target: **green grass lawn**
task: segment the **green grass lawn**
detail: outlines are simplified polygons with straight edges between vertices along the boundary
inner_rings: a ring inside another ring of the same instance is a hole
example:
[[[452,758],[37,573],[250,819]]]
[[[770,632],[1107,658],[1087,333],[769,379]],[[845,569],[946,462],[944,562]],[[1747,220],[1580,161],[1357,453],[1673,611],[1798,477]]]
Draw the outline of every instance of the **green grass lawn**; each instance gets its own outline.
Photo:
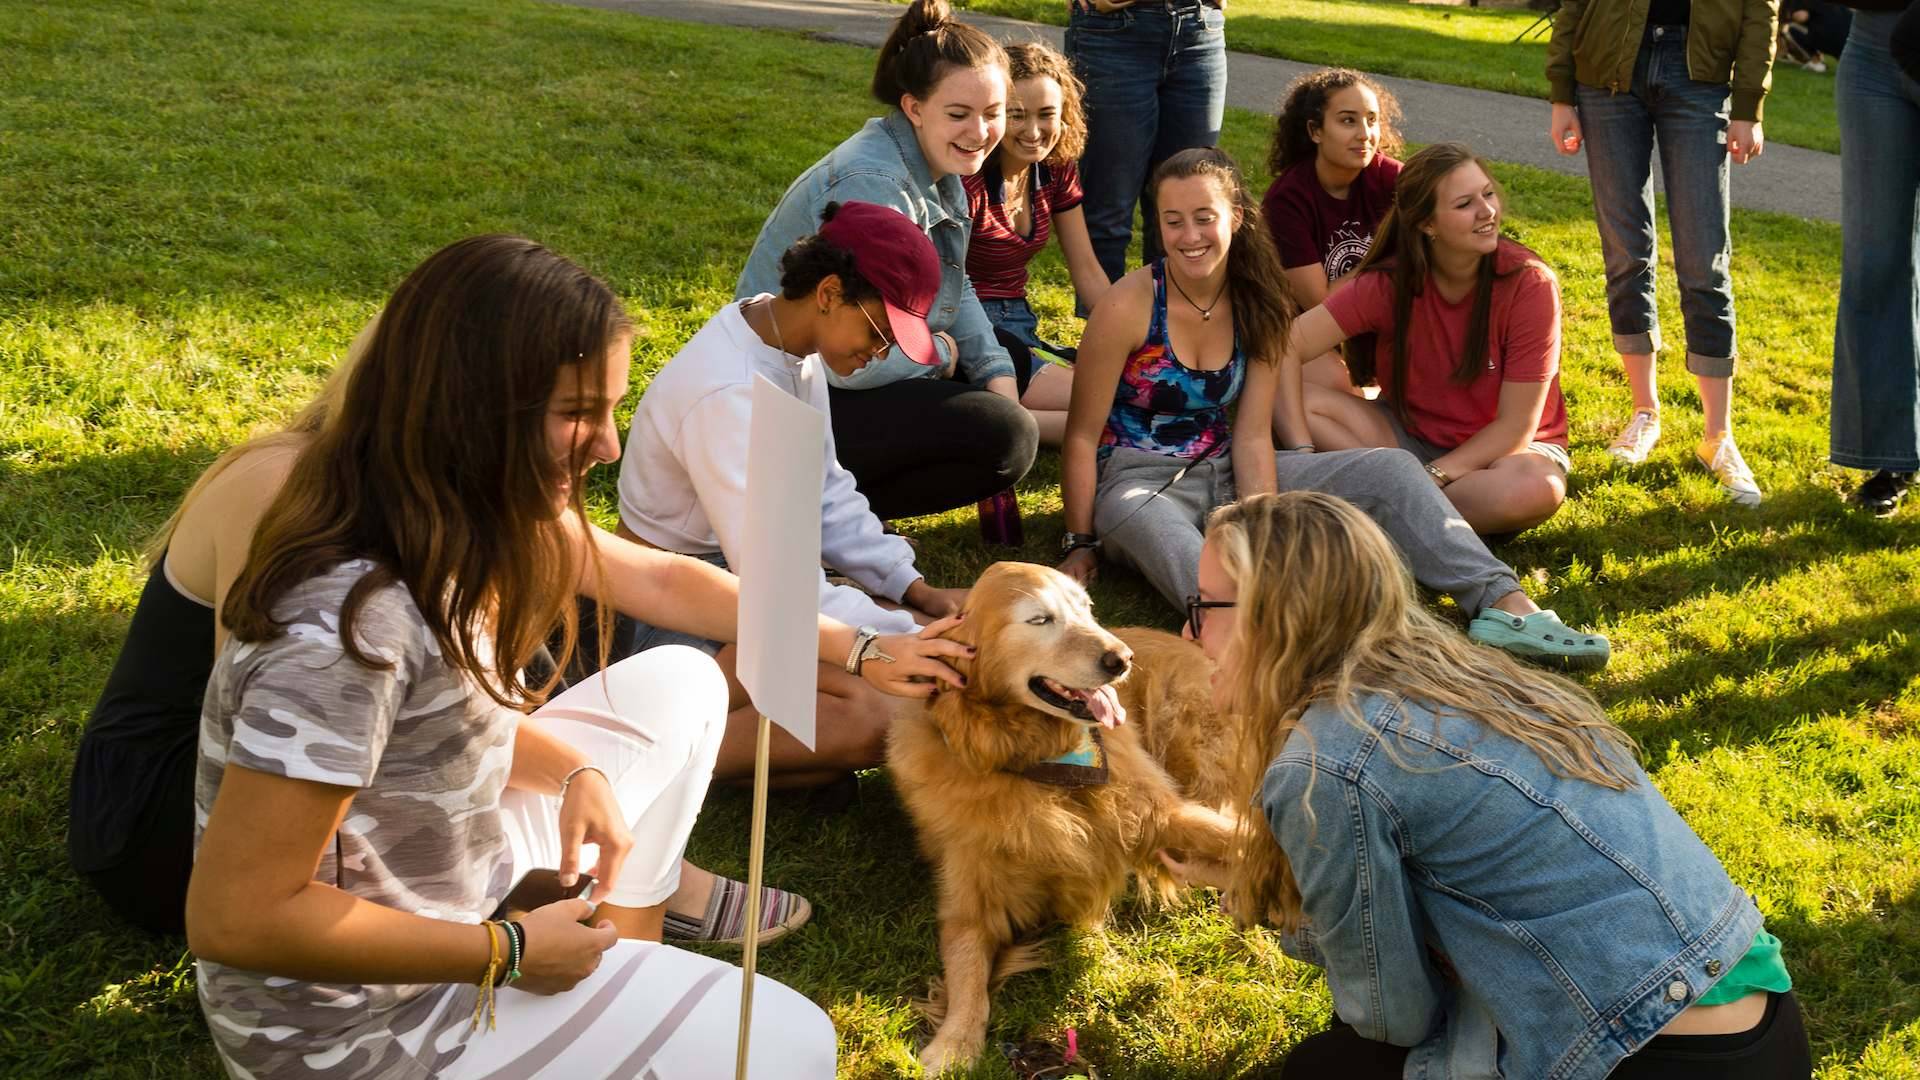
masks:
[[[301,404],[405,270],[446,241],[506,229],[540,238],[609,278],[641,322],[635,390],[725,299],[764,214],[793,176],[869,115],[867,51],[773,34],[687,26],[521,0],[322,0],[272,7],[233,0],[106,0],[64,9],[0,0],[0,642],[0,1076],[213,1076],[182,940],[154,940],[118,927],[65,864],[66,775],[87,711],[104,680],[144,575],[137,550],[218,451]],[[1584,182],[1505,167],[1513,229],[1560,269],[1567,307],[1565,377],[1576,454],[1572,501],[1553,521],[1501,549],[1547,607],[1613,635],[1616,662],[1589,684],[1645,747],[1655,780],[1765,910],[1802,993],[1822,1077],[1912,1077],[1920,1050],[1920,513],[1877,522],[1850,515],[1838,497],[1853,479],[1824,464],[1826,393],[1840,239],[1834,226],[1735,212],[1743,359],[1738,430],[1769,499],[1757,512],[1727,506],[1689,460],[1699,418],[1677,351],[1666,357],[1668,439],[1639,473],[1607,474],[1600,448],[1629,407],[1607,340],[1599,254]],[[1253,1077],[1328,1020],[1330,1004],[1318,972],[1283,959],[1265,934],[1237,935],[1203,904],[1157,913],[1126,902],[1105,932],[1054,936],[1055,967],[1014,980],[997,998],[995,1039],[1047,1038],[1072,1025],[1104,1077]],[[909,1005],[937,968],[930,882],[885,774],[870,774],[856,811],[824,816],[797,797],[775,800],[768,879],[814,900],[815,923],[764,953],[764,968],[828,1007],[841,1031],[845,1077],[899,1076],[924,1036]],[[905,523],[937,584],[961,584],[992,559],[967,513]],[[725,873],[745,869],[745,798],[721,792],[695,834],[694,856]],[[1044,559],[1059,534],[1057,460],[1046,454],[1024,486],[1029,558]],[[1112,570],[1095,591],[1109,622],[1175,622],[1138,582]],[[1066,274],[1052,256],[1038,270],[1045,331],[1073,339]],[[1249,166],[1261,161],[1267,120],[1233,112],[1225,142]],[[613,507],[611,469],[593,489],[601,514]]]
[[[1234,50],[1317,64],[1353,67],[1376,73],[1547,98],[1544,36],[1515,41],[1539,16],[1527,10],[1410,4],[1405,0],[1230,0],[1226,7],[1228,47]],[[1837,153],[1839,149],[1833,102],[1833,70],[1818,76],[1788,62],[1775,65],[1773,86],[1764,106],[1764,134],[1773,141]],[[1067,0],[956,0],[956,6],[991,14],[1066,25]],[[1547,112],[1543,106],[1539,125],[1540,139],[1546,140]]]

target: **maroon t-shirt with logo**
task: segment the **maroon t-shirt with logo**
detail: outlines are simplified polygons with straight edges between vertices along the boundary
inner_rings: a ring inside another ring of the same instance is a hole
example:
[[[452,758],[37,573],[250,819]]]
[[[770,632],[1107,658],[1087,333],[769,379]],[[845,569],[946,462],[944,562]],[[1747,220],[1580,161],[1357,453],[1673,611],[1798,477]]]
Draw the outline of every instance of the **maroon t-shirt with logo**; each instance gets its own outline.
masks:
[[[1285,269],[1321,264],[1330,283],[1355,269],[1370,248],[1377,227],[1391,205],[1402,162],[1378,153],[1350,187],[1348,197],[1342,200],[1329,195],[1318,181],[1313,160],[1293,165],[1271,183],[1262,201],[1263,214]]]

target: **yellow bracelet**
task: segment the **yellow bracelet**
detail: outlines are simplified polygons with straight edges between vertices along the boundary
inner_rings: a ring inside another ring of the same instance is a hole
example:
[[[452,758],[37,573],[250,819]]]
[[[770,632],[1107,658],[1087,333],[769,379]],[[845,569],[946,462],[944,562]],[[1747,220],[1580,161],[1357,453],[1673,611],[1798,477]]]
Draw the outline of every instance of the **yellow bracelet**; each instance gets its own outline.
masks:
[[[493,921],[483,923],[489,935],[490,957],[480,984],[480,992],[477,998],[472,1024],[474,1030],[478,1030],[484,1014],[487,1030],[495,1030],[495,999],[494,986],[500,963],[499,931]]]

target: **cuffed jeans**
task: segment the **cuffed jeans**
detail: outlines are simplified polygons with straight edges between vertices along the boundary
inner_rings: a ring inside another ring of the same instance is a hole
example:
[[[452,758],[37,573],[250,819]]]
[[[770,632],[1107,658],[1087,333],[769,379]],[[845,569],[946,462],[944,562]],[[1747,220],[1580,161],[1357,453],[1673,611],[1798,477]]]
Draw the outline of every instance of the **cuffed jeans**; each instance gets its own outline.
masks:
[[[1147,183],[1157,165],[1183,148],[1216,146],[1223,122],[1227,69],[1223,12],[1196,0],[1170,0],[1163,6],[1130,8],[1107,14],[1076,10],[1070,16],[1064,49],[1086,87],[1083,101],[1088,117],[1088,139],[1080,161],[1084,214],[1094,253],[1110,281],[1124,275],[1136,200],[1143,210],[1145,257],[1149,261],[1160,254],[1156,216]]]
[[[1692,81],[1687,70],[1687,35],[1684,27],[1648,26],[1636,61],[1630,89],[1620,92],[1576,83],[1576,98],[1606,272],[1608,305],[1615,350],[1624,355],[1658,353],[1661,341],[1655,298],[1656,239],[1651,163],[1657,136],[1687,348],[1687,369],[1697,376],[1726,377],[1733,375],[1735,347],[1726,137],[1730,119],[1730,85]]]
[[[1835,90],[1841,148],[1843,253],[1832,371],[1830,461],[1846,468],[1920,470],[1920,297],[1916,293],[1916,275],[1920,273],[1920,221],[1915,202],[1920,193],[1920,86],[1901,71],[1888,52],[1888,37],[1900,13],[1856,12]]]
[[[1376,521],[1397,547],[1417,582],[1453,597],[1462,610],[1473,616],[1520,587],[1513,570],[1494,557],[1410,453],[1396,447],[1311,453],[1280,452],[1275,456],[1278,491],[1313,490],[1346,499]],[[1198,566],[1206,518],[1214,508],[1236,500],[1230,457],[1223,454],[1199,462],[1118,446],[1101,465],[1094,506],[1094,526],[1107,556],[1138,571],[1177,608],[1198,591]]]

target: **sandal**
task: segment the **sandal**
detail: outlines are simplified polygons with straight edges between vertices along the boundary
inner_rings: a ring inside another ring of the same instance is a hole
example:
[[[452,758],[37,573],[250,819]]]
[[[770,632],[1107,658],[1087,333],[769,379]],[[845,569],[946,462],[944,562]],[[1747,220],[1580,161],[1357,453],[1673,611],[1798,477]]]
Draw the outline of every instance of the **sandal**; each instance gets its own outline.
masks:
[[[734,945],[743,945],[748,892],[746,883],[715,874],[713,888],[703,917],[699,919],[670,911],[664,914],[663,941]],[[804,925],[812,915],[811,903],[797,894],[770,887],[763,887],[758,941],[762,944],[775,940]]]
[[[1502,649],[1522,659],[1579,670],[1598,670],[1605,667],[1610,658],[1610,643],[1604,635],[1590,632],[1576,632],[1565,625],[1552,610],[1543,610],[1521,617],[1491,607],[1475,617],[1467,628],[1469,638],[1482,644]]]

